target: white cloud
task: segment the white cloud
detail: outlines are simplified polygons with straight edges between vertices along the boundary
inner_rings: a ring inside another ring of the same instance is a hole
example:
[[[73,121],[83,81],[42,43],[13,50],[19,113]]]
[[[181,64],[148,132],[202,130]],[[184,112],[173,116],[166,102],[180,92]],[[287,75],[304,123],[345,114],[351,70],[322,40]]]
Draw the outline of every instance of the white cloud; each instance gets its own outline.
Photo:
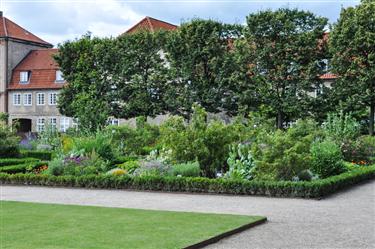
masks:
[[[142,19],[143,15],[133,10],[130,6],[123,2],[115,0],[106,0],[108,1],[80,2],[64,2],[32,3],[15,3],[7,2],[2,8],[4,11],[4,15],[43,39],[55,45],[66,40],[79,37],[89,31],[96,36],[115,36],[124,32],[134,24]]]
[[[329,1],[325,2],[317,1],[293,1],[288,5],[288,1],[271,1],[215,2],[180,2],[162,1],[158,2],[136,1],[128,2],[125,0],[60,0],[56,2],[49,0],[46,2],[33,2],[33,0],[17,2],[18,1],[6,1],[0,0],[1,8],[6,16],[31,32],[52,43],[55,45],[68,39],[74,39],[90,31],[96,36],[116,36],[124,32],[133,25],[147,15],[173,23],[178,24],[182,21],[187,21],[195,17],[206,18],[210,18],[230,23],[244,23],[246,16],[250,13],[269,8],[290,7],[298,7],[302,9],[309,10],[319,15],[329,17],[331,22],[335,21],[339,15],[341,6],[355,5],[359,0],[353,0],[353,2]]]

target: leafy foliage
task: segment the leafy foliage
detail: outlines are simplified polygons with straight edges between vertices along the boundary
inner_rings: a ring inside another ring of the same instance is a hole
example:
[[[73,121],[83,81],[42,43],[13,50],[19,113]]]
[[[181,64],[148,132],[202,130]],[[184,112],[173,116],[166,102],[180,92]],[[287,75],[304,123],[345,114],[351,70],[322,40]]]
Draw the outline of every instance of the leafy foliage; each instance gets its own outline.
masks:
[[[339,77],[333,88],[335,96],[344,102],[343,108],[347,111],[353,111],[365,108],[369,110],[369,134],[374,135],[375,97],[375,41],[374,37],[375,31],[375,21],[374,17],[375,9],[375,1],[362,0],[358,6],[342,9],[338,22],[333,26],[333,30],[330,34],[330,48],[332,55],[332,71],[338,75]]]
[[[114,100],[111,81],[110,83],[112,63],[107,62],[113,58],[111,53],[113,46],[111,47],[112,39],[106,39],[92,38],[89,33],[81,38],[74,41],[67,41],[59,46],[59,52],[55,58],[60,67],[65,79],[69,84],[62,89],[59,96],[58,105],[60,113],[66,116],[77,118],[80,129],[94,131],[106,124],[108,118],[111,114],[113,100]]]
[[[71,151],[68,151],[68,153],[73,154],[87,156],[94,152],[96,153],[103,159],[110,162],[114,160],[116,153],[116,151],[112,143],[112,136],[110,133],[97,131],[95,134],[89,136],[81,137],[73,137],[73,146]]]
[[[0,158],[18,157],[19,153],[19,147],[18,145],[20,140],[19,138],[14,131],[12,131],[10,127],[7,126],[7,125],[0,122]]]
[[[207,114],[204,109],[199,106],[195,105],[190,123],[186,125],[181,117],[172,117],[163,124],[161,128],[161,139],[160,143],[162,148],[162,153],[166,153],[171,163],[182,163],[192,161],[198,161],[204,176],[211,177],[215,177],[217,171],[224,171],[224,165],[229,149],[230,144],[238,140],[238,134],[235,134],[232,125],[225,125],[219,121],[215,121],[209,122],[207,119]]]
[[[196,177],[200,176],[200,167],[198,162],[190,162],[186,163],[183,163],[172,165],[170,174],[173,176],[192,177]]]
[[[178,114],[189,118],[194,103],[198,103],[209,112],[214,113],[225,110],[229,113],[235,111],[235,102],[231,97],[232,88],[230,89],[231,74],[237,70],[237,66],[234,62],[233,54],[230,50],[232,40],[241,36],[241,27],[237,25],[230,25],[211,20],[193,19],[192,21],[184,23],[175,31],[170,33],[166,41],[164,48],[166,53],[166,57],[169,63],[172,82],[172,93],[168,103],[169,111],[173,114]]]
[[[337,175],[343,172],[345,168],[343,162],[343,157],[339,146],[333,141],[325,140],[326,141],[318,142],[314,143],[311,148],[311,169],[313,173],[318,174],[322,178],[326,178],[335,175]]]
[[[243,107],[252,107],[254,96],[263,104],[268,107],[269,114],[276,118],[278,128],[283,128],[286,122],[304,116],[310,101],[308,93],[314,90],[312,86],[321,84],[318,75],[322,74],[324,65],[323,61],[326,50],[326,44],[322,42],[324,34],[324,29],[327,24],[327,18],[318,17],[309,12],[292,9],[279,9],[275,11],[269,10],[251,14],[247,17],[247,23],[245,31],[245,40],[241,40],[236,44],[240,59],[247,67],[247,75],[252,78],[252,82],[245,81],[244,91],[238,92],[238,98]],[[255,93],[251,93],[251,88]]]
[[[315,139],[321,136],[317,124],[310,120],[304,121],[300,119],[297,123],[286,131],[279,130],[273,133],[262,133],[252,147],[252,152],[256,162],[255,175],[255,179],[291,180],[302,171],[310,168],[310,146]]]
[[[358,139],[345,142],[346,143],[342,144],[341,149],[343,153],[344,158],[346,161],[361,165],[369,165],[375,163],[375,137],[373,136],[362,136],[358,138]]]
[[[345,114],[341,111],[340,114],[329,114],[326,121],[323,123],[322,127],[327,137],[328,137],[335,141],[340,145],[342,142],[353,140],[359,136],[360,132],[360,126],[358,122],[349,114]]]
[[[273,181],[245,181],[218,179],[175,177],[150,176],[136,177],[131,177],[127,175],[121,176],[96,175],[74,176],[58,176],[23,174],[17,174],[13,175],[0,173],[0,184],[12,184],[52,186],[78,187],[119,189],[129,189],[142,190],[165,191],[191,192],[206,193],[229,194],[252,195],[259,195],[284,197],[320,198],[336,192],[360,182],[375,178],[375,165],[369,167],[361,168],[335,176],[311,182]]]
[[[148,124],[143,116],[136,119],[136,128],[124,125],[120,126],[111,126],[106,129],[112,133],[113,139],[113,146],[117,146],[120,150],[127,155],[145,155],[149,154],[151,150],[155,147],[158,139],[160,131],[158,126]]]
[[[251,154],[251,149],[249,144],[239,144],[237,145],[233,145],[229,154],[227,161],[229,168],[230,169],[226,172],[225,177],[233,179],[242,179],[251,180],[253,177],[253,172],[255,168],[255,163],[253,158]]]

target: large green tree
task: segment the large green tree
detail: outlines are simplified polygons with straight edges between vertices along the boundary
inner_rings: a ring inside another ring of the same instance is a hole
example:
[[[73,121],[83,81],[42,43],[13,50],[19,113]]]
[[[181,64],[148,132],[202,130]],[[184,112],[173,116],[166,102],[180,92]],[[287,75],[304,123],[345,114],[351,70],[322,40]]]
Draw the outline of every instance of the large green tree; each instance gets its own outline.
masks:
[[[164,113],[168,110],[165,99],[170,95],[170,81],[168,78],[168,64],[161,46],[165,41],[166,32],[146,32],[142,31],[131,34],[126,34],[116,39],[114,47],[116,59],[116,63],[112,65],[114,88],[117,100],[116,111],[117,116],[123,118],[131,118],[139,116],[153,116]]]
[[[169,109],[165,106],[165,96],[169,96],[168,67],[161,48],[161,44],[165,35],[162,33],[139,32],[132,34],[128,34],[115,38],[93,38],[88,34],[74,41],[68,41],[59,46],[59,52],[55,59],[59,63],[65,79],[68,83],[61,92],[59,99],[59,111],[64,115],[78,118],[80,126],[92,131],[105,125],[110,116],[127,119],[139,116],[154,116],[165,112]]]
[[[332,69],[339,77],[333,88],[335,95],[343,101],[346,111],[355,111],[358,109],[368,108],[369,112],[369,134],[374,135],[375,95],[375,2],[372,0],[362,0],[358,6],[342,9],[338,22],[333,26],[333,30],[330,35],[330,48],[332,55]]]
[[[111,85],[110,80],[112,76],[110,69],[112,57],[110,51],[113,43],[112,39],[104,39],[94,38],[88,33],[81,38],[73,41],[67,41],[59,46],[59,53],[54,57],[60,67],[65,79],[68,83],[62,90],[59,96],[58,105],[60,112],[64,115],[77,118],[80,127],[90,130],[95,130],[105,125],[107,121],[108,116],[112,114],[112,103],[113,97],[111,94]]]
[[[324,64],[323,60],[325,56],[324,30],[328,19],[316,16],[310,12],[302,11],[295,9],[279,9],[275,11],[269,10],[251,14],[247,17],[247,24],[245,32],[245,39],[241,39],[236,43],[239,59],[247,69],[246,74],[251,78],[241,82],[243,89],[249,89],[238,92],[238,100],[243,108],[251,108],[254,102],[260,102],[268,114],[276,118],[276,128],[283,128],[286,122],[305,115],[312,100],[309,94],[314,88],[320,84],[319,75],[323,72]]]
[[[233,40],[239,37],[241,33],[241,27],[237,25],[230,25],[211,20],[193,19],[192,21],[182,24],[176,31],[171,32],[165,44],[164,49],[169,63],[173,90],[167,102],[170,113],[178,114],[188,117],[192,109],[193,103],[197,103],[203,107],[209,112],[214,113],[222,111],[232,112],[235,108],[235,103],[230,99],[231,91],[229,82],[231,79],[231,75],[236,66],[233,56],[232,47]]]

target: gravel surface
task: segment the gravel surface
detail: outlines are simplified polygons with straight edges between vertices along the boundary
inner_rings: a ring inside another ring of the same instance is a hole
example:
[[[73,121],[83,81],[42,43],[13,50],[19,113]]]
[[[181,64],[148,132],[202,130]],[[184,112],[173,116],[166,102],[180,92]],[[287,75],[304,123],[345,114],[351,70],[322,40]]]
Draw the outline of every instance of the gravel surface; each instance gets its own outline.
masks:
[[[230,237],[208,247],[213,248],[303,248],[375,248],[375,180],[351,188],[322,200],[313,200],[259,197],[189,194],[142,192],[118,190],[101,190],[16,186],[1,186],[1,200],[7,200],[48,203],[87,205],[134,208],[160,210],[185,211],[258,215],[265,216],[269,219],[267,223]]]

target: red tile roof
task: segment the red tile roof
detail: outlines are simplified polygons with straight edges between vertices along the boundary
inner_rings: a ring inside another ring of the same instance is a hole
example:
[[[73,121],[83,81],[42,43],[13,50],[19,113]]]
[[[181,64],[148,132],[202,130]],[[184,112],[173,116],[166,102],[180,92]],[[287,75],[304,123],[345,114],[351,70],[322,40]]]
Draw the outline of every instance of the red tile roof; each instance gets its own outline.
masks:
[[[168,30],[175,30],[178,26],[172,24],[167,22],[163,21],[150,17],[146,16],[146,17],[129,29],[124,33],[132,33],[136,32],[140,30],[144,30],[153,32],[161,29]]]
[[[327,73],[322,75],[318,78],[323,79],[337,79],[337,75],[331,73]]]
[[[41,44],[47,47],[52,47],[52,44],[49,43],[36,36],[5,17],[1,15],[0,16],[0,37],[4,37],[27,41],[36,43]]]
[[[57,53],[58,53],[58,49],[43,49],[39,50],[34,50],[29,53],[14,69],[12,74],[12,78],[8,88],[9,90],[20,89],[57,89],[62,88],[64,84],[55,82],[56,78],[56,72],[59,68],[57,64],[54,60],[52,56]],[[31,71],[31,76],[28,84],[20,84],[20,71]]]

